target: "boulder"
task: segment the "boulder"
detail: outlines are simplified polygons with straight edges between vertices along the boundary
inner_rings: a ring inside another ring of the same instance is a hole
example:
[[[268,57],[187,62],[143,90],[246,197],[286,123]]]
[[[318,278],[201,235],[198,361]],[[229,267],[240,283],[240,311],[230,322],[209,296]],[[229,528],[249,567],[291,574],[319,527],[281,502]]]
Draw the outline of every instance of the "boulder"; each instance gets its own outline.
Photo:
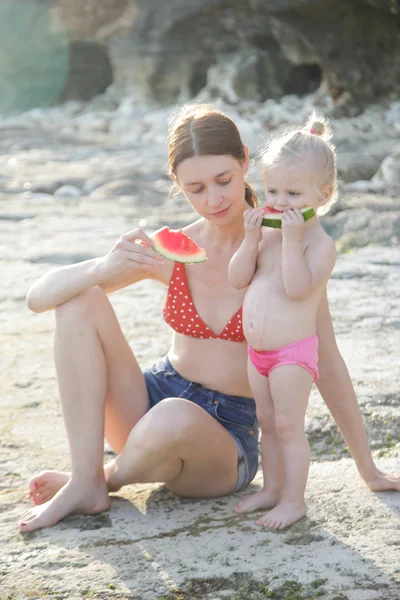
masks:
[[[398,92],[400,76],[399,0],[273,0],[269,3],[262,0],[165,0],[41,0],[6,0],[1,4],[0,72],[2,76],[4,101],[0,105],[0,113],[75,99],[88,99],[106,90],[111,83],[124,93],[128,92],[140,101],[167,105],[193,98],[200,94],[210,98],[221,97],[232,104],[244,99],[260,102],[290,94],[305,95],[322,87],[332,98],[338,114],[355,114],[369,103]],[[34,41],[27,31],[34,31]]]

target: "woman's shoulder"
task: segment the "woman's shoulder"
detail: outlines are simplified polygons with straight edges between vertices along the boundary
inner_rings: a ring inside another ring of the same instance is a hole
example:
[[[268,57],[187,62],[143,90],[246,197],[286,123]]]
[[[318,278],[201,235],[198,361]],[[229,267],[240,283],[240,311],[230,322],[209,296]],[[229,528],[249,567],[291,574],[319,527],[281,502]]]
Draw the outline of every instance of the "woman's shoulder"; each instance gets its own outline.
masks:
[[[201,218],[181,228],[184,233],[190,237],[194,238],[199,236],[204,235],[204,219]]]

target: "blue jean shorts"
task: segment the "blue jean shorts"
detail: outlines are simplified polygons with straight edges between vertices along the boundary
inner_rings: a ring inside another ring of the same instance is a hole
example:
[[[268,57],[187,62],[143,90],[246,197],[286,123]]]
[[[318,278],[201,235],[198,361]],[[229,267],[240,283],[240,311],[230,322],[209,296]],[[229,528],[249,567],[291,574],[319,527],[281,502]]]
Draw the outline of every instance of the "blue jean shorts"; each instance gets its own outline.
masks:
[[[258,427],[256,417],[256,408],[254,399],[250,398],[223,394],[203,387],[184,378],[173,368],[166,355],[150,368],[143,371],[149,398],[149,410],[162,400],[168,398],[183,398],[193,402],[202,408],[223,426],[233,438],[237,446],[238,458],[238,478],[232,493],[244,489],[254,478],[258,468]]]

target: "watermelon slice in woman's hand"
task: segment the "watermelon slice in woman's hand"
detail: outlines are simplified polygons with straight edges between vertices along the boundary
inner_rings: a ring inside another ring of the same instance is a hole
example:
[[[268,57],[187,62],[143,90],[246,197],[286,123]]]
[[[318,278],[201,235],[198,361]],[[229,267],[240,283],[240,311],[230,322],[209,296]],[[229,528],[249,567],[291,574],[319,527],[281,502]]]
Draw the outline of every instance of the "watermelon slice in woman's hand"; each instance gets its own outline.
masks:
[[[265,226],[275,228],[281,228],[282,224],[282,218],[283,212],[282,212],[270,207],[264,207],[263,210],[265,214],[262,221],[262,225]],[[306,207],[301,209],[301,212],[305,222],[315,216],[315,210],[311,207]]]
[[[152,236],[154,243],[153,248],[160,254],[166,258],[175,262],[190,264],[201,262],[208,260],[204,249],[199,247],[195,242],[180,229],[175,231],[166,226]]]

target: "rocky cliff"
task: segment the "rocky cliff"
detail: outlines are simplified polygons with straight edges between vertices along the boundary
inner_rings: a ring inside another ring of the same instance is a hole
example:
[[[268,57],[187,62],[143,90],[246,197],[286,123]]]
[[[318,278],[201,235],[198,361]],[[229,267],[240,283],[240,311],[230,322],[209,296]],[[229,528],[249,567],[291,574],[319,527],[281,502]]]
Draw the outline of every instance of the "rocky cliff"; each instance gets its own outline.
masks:
[[[400,4],[398,0],[258,0],[85,0],[4,0],[1,6],[0,68],[7,93],[0,105],[2,113],[71,99],[87,99],[102,92],[112,83],[124,94],[129,93],[140,100],[164,105],[192,98],[205,89],[210,97],[219,96],[231,104],[247,98],[260,102],[290,94],[304,95],[322,87],[331,97],[336,106],[354,111],[369,103],[398,92],[400,77]]]

